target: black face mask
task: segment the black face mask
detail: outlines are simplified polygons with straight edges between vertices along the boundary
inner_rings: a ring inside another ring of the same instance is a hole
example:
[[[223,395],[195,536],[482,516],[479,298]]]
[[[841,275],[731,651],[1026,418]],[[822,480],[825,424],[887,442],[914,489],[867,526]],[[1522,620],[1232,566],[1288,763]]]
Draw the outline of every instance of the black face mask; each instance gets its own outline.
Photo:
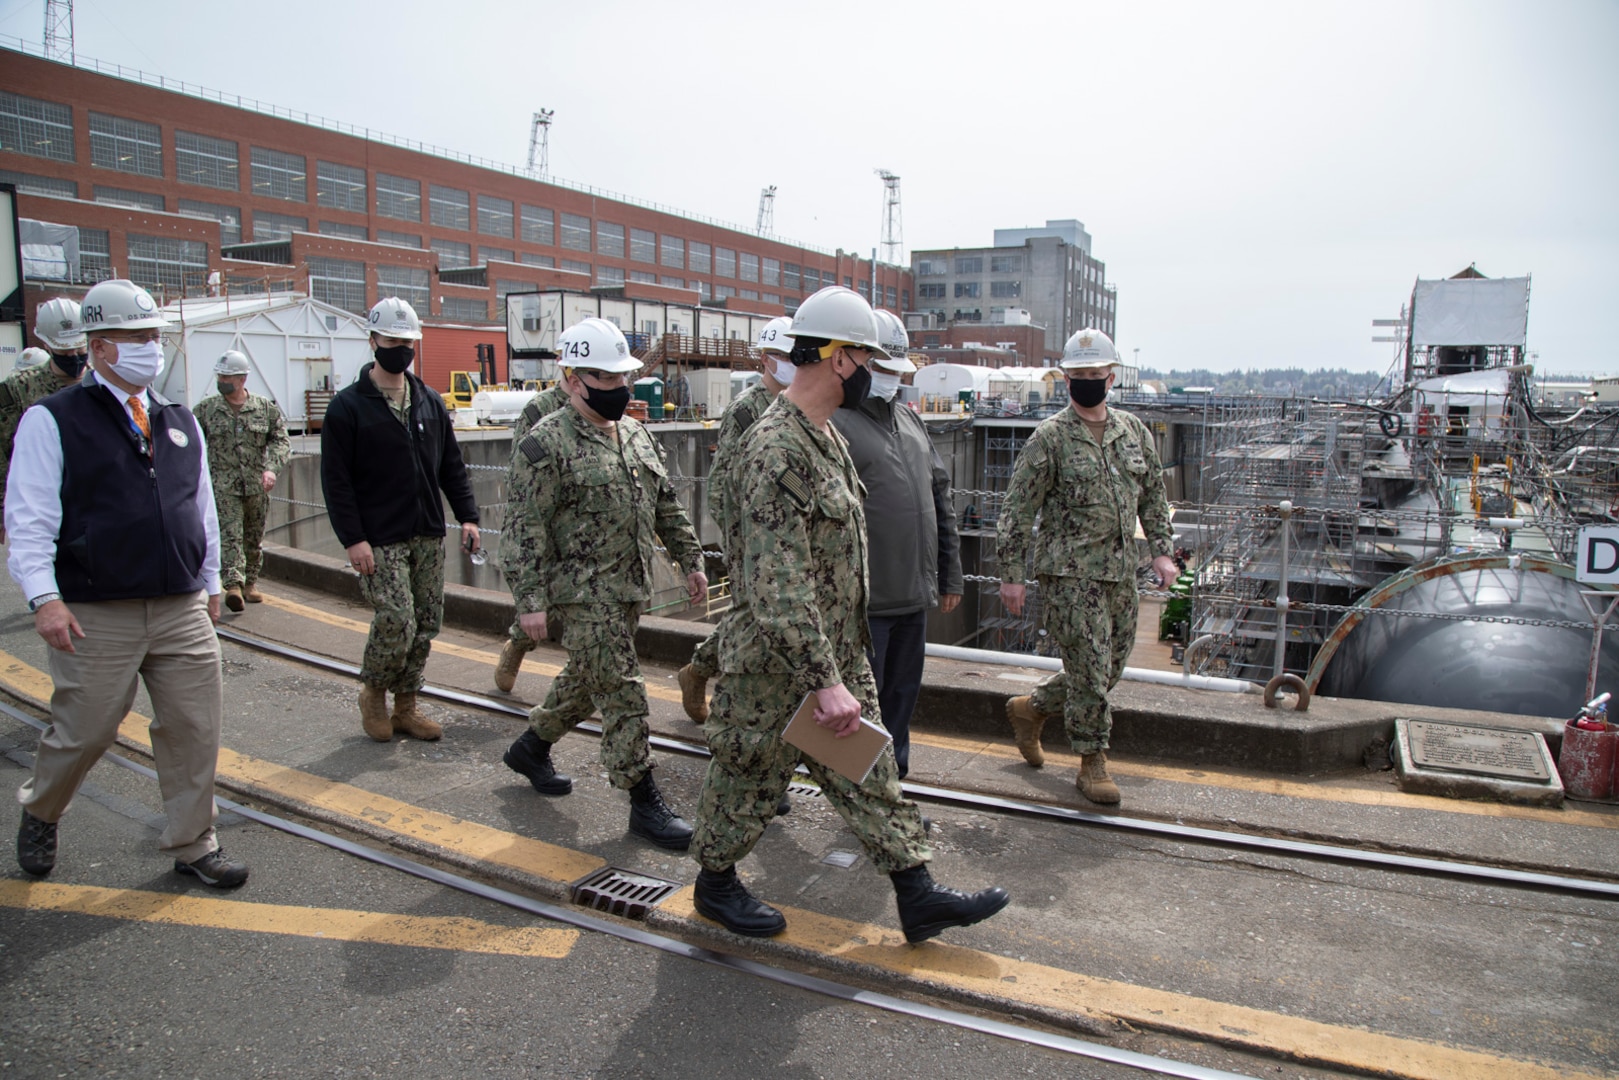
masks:
[[[1070,378],[1069,387],[1071,399],[1082,408],[1091,408],[1101,404],[1106,400],[1108,389],[1108,382],[1107,378],[1097,379]]]
[[[843,397],[839,407],[846,409],[856,409],[867,396],[871,383],[871,374],[868,368],[857,365],[854,373],[841,380]]]
[[[76,353],[53,354],[53,363],[65,374],[71,378],[79,378],[87,362],[87,353]]]
[[[234,385],[230,383],[220,382],[216,382],[216,388],[221,397],[229,398],[235,391]]]
[[[632,397],[631,387],[623,386],[612,389],[599,389],[586,382],[585,387],[585,400],[590,409],[604,420],[611,422],[615,422],[622,418]]]
[[[407,345],[387,347],[378,347],[373,351],[377,362],[389,374],[399,374],[405,371],[411,364],[415,355],[414,347]]]

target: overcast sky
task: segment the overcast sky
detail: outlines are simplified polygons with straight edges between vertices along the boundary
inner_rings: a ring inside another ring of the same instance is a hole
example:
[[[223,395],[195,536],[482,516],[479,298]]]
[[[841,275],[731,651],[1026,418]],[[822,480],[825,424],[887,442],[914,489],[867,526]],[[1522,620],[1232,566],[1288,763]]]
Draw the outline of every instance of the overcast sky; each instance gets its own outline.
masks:
[[[549,160],[554,175],[752,228],[762,186],[776,184],[775,232],[817,246],[869,252],[880,241],[883,167],[901,175],[905,250],[990,244],[993,230],[1078,217],[1118,289],[1119,345],[1155,368],[1281,366],[1387,368],[1392,346],[1371,344],[1371,318],[1396,316],[1416,277],[1445,277],[1474,262],[1488,276],[1534,275],[1528,339],[1546,371],[1619,371],[1613,324],[1619,298],[1619,1],[1304,3],[870,3],[587,2],[183,3],[76,0],[77,53],[500,161],[524,163],[533,110],[556,109]],[[0,0],[0,33],[40,43],[45,0]]]

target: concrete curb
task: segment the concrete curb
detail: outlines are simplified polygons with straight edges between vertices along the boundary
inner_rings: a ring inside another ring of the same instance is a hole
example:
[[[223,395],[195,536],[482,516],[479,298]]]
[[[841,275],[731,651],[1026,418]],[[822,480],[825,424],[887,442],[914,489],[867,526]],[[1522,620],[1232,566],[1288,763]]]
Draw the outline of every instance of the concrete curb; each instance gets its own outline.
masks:
[[[1535,730],[1545,735],[1554,753],[1561,737],[1562,721],[1505,714],[1489,714],[1350,699],[1314,698],[1309,712],[1265,707],[1259,695],[1222,693],[1149,683],[1124,682],[1114,691],[1112,748],[1122,754],[1194,765],[1221,765],[1294,775],[1359,767],[1373,743],[1393,744],[1395,719],[1414,716],[1458,723]],[[916,714],[916,728],[972,738],[1011,740],[1004,706],[1009,696],[1028,692],[1034,683],[1014,683],[1002,677],[1008,669],[929,658]],[[264,545],[264,572],[266,576],[363,604],[356,573],[340,560],[268,543]],[[445,587],[445,623],[463,629],[504,636],[514,617],[514,606],[508,594],[451,584]],[[708,624],[644,615],[637,636],[638,654],[650,662],[677,667],[689,662],[693,649],[710,632]],[[1046,746],[1057,749],[1066,743],[1061,719],[1053,716],[1043,731]]]

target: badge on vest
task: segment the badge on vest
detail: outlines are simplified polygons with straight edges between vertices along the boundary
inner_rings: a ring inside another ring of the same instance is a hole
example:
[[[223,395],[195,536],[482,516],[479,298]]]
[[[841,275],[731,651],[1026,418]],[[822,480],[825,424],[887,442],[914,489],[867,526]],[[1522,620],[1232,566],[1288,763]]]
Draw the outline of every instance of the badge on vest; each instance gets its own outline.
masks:
[[[171,427],[167,429],[167,434],[173,443],[178,447],[183,448],[189,446],[189,438],[185,432],[176,428]]]

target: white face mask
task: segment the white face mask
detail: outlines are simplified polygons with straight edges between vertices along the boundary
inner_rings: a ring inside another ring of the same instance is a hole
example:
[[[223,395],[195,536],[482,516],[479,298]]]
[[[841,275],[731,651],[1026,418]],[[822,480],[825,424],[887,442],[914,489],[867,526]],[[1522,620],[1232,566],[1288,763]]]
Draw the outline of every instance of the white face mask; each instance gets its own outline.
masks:
[[[150,386],[164,368],[164,356],[160,342],[117,343],[118,361],[112,367],[113,373],[125,382],[142,387]]]
[[[784,386],[788,386],[792,384],[796,369],[790,360],[783,358],[774,358],[773,362],[774,366],[773,376],[777,382]]]
[[[873,369],[871,378],[870,395],[885,401],[892,401],[901,383],[901,375],[892,374]]]

